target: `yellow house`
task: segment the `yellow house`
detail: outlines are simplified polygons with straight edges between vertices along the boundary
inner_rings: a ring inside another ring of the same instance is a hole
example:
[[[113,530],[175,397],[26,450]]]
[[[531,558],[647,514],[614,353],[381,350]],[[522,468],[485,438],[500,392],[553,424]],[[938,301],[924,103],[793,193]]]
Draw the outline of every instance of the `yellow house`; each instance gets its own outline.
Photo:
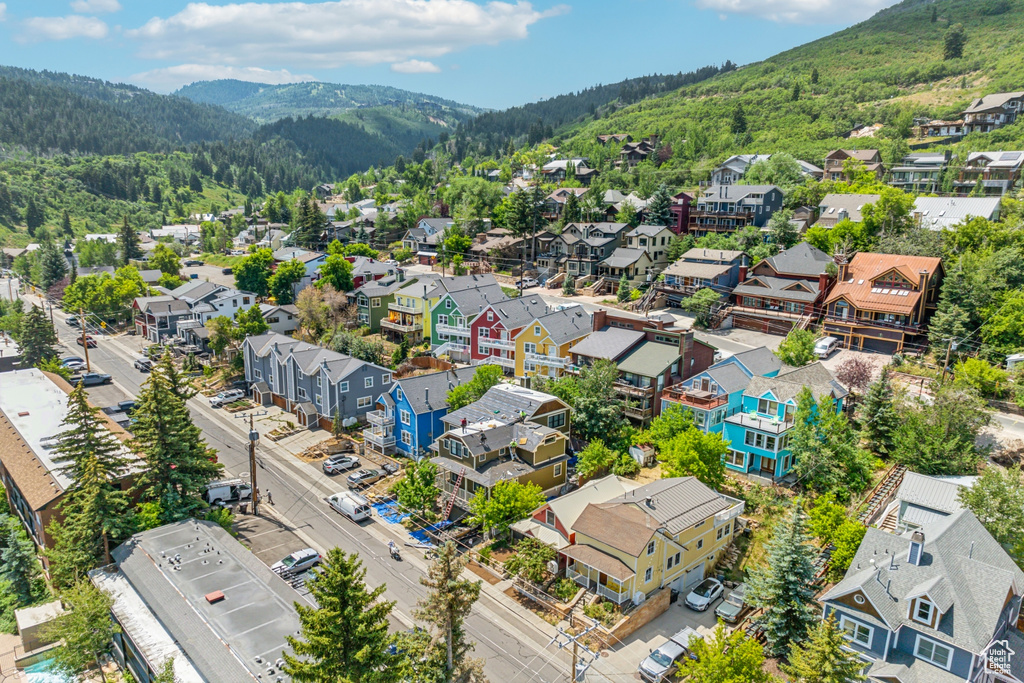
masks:
[[[522,380],[534,376],[561,377],[570,363],[569,349],[579,340],[591,333],[591,315],[585,312],[582,306],[577,305],[539,317],[523,327],[515,339],[515,376]]]
[[[669,587],[684,592],[712,573],[716,564],[732,541],[736,519],[744,509],[744,502],[716,492],[693,477],[661,479],[604,503],[588,505],[572,526],[575,543],[559,551],[566,561],[567,575],[581,585],[618,604],[630,601],[639,602],[660,588]]]

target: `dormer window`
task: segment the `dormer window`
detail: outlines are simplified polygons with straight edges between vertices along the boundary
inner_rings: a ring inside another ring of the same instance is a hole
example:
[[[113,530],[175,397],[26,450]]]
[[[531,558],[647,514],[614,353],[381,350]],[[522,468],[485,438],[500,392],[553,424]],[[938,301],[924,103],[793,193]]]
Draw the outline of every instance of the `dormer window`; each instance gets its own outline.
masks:
[[[914,620],[924,624],[931,625],[935,607],[931,602],[924,598],[919,598],[915,607],[913,615]]]

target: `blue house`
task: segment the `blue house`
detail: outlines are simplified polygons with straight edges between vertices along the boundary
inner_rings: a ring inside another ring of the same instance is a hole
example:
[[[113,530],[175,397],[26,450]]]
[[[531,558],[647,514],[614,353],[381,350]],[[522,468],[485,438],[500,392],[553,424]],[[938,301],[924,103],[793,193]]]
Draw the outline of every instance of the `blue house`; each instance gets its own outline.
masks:
[[[671,404],[678,404],[692,412],[696,426],[706,433],[722,433],[725,419],[740,411],[744,392],[753,377],[775,377],[784,366],[777,356],[766,347],[759,347],[732,356],[717,363],[706,370],[680,383],[667,388],[662,395],[662,413]]]
[[[970,510],[962,510],[898,535],[876,528],[869,528],[843,579],[822,597],[823,617],[834,615],[839,626],[846,632],[848,647],[865,661],[867,680],[878,683],[954,683],[1009,683],[1024,680],[1024,634],[1018,629],[1024,585],[1024,573]]]
[[[444,432],[445,428],[441,421],[448,412],[447,396],[449,391],[472,378],[477,368],[470,367],[416,376],[396,381],[389,390],[378,398],[376,410],[367,415],[370,425],[363,433],[366,445],[373,450],[388,455],[396,454],[418,459],[428,452],[430,444]]]
[[[784,477],[791,471],[794,463],[792,453],[788,448],[800,391],[807,386],[817,402],[831,396],[837,411],[841,410],[843,400],[849,393],[825,367],[818,362],[799,368],[785,368],[773,377],[753,377],[743,391],[739,410],[724,419],[723,437],[730,442],[730,449],[726,457],[726,465],[732,470],[756,475],[774,480]]]

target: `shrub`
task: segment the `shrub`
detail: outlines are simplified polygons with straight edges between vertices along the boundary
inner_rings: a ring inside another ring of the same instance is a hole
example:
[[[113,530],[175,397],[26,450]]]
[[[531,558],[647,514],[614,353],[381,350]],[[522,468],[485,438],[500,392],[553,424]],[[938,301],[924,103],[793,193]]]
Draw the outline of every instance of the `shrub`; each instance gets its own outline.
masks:
[[[639,473],[641,468],[639,463],[632,457],[628,454],[624,453],[619,458],[612,468],[612,473],[618,476],[629,477],[634,477]]]
[[[554,596],[563,602],[567,602],[573,598],[581,587],[573,580],[565,578],[555,581],[551,586],[549,592]]]

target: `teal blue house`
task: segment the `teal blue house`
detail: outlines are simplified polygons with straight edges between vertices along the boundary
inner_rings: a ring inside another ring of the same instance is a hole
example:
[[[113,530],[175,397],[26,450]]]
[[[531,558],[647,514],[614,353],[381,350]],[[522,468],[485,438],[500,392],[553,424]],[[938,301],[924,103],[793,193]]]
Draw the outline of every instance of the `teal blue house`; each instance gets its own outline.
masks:
[[[662,395],[661,413],[671,404],[678,404],[692,413],[696,426],[706,433],[722,433],[726,419],[741,411],[744,391],[754,377],[775,377],[785,367],[775,354],[766,347],[759,347],[732,356],[717,363],[706,370],[680,383],[667,388]]]
[[[722,436],[730,443],[725,465],[732,470],[775,480],[784,479],[792,470],[795,461],[789,447],[799,392],[806,386],[818,402],[828,395],[833,399],[837,411],[841,410],[848,392],[825,367],[818,362],[799,368],[785,368],[773,377],[753,377],[743,391],[739,408],[734,414],[724,418]]]

